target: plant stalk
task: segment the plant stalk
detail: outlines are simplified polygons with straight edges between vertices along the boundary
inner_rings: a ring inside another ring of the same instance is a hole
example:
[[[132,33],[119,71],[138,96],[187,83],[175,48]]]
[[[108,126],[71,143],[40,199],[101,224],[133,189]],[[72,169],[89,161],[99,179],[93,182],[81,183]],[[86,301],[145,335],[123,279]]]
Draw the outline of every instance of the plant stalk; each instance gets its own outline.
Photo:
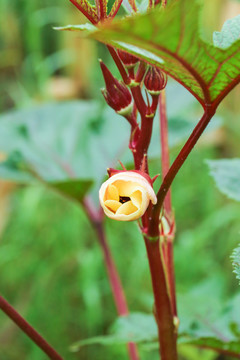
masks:
[[[63,359],[50,344],[48,344],[46,340],[24,319],[1,295],[0,297],[0,307],[3,312],[25,333],[47,356],[51,359],[54,360],[63,360]]]
[[[161,360],[177,360],[177,348],[176,343],[177,337],[174,326],[172,309],[171,305],[166,273],[165,271],[163,259],[162,255],[160,251],[160,246],[159,241],[152,241],[145,237],[144,238],[147,252],[151,275],[155,304],[155,316],[158,328],[159,341],[160,347],[160,352]]]
[[[166,245],[165,254],[166,252],[166,262],[171,299],[173,315],[177,316],[176,292],[175,281],[174,261],[173,250],[173,244],[175,233],[175,222],[173,213],[172,209],[171,194],[170,188],[166,195],[164,202],[164,214],[167,218],[167,221],[170,223],[171,233],[166,235],[164,242]],[[169,170],[170,164],[170,159],[168,137],[168,124],[166,108],[166,95],[165,90],[162,90],[159,97],[159,110],[160,128],[161,150],[162,177],[164,178]]]
[[[161,155],[162,178],[165,178],[166,175],[169,170],[170,164],[169,146],[168,141],[168,123],[166,111],[166,97],[165,90],[162,90],[159,96],[159,108],[160,130],[161,151]],[[172,211],[171,200],[171,193],[170,188],[166,195],[166,197],[164,201],[164,209],[168,215],[171,215]]]

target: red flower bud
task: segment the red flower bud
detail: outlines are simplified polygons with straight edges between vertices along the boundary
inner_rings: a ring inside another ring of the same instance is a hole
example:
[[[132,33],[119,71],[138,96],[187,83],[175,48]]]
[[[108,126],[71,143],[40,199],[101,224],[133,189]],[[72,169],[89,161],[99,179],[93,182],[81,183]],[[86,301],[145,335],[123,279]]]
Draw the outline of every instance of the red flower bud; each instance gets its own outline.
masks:
[[[120,50],[117,51],[120,58],[123,63],[126,67],[131,67],[135,65],[139,60],[138,58],[124,51]]]
[[[152,95],[157,95],[161,92],[160,91],[164,89],[167,83],[167,78],[165,74],[159,69],[155,67],[151,66],[148,70],[145,77],[144,82],[146,88],[148,92]]]
[[[124,115],[130,111],[131,111],[132,103],[132,97],[130,92],[126,85],[122,82],[118,81],[111,73],[106,66],[101,60],[100,63],[101,68],[104,78],[106,86],[106,89],[102,89],[102,92],[105,99],[109,106],[111,107],[117,112],[122,115]]]

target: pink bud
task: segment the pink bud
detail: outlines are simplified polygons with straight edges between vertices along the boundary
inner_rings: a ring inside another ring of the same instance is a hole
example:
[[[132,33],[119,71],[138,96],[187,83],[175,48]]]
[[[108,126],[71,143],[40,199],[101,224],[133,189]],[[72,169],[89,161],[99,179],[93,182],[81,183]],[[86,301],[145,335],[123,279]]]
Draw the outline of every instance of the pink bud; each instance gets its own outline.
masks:
[[[126,67],[131,67],[135,65],[139,60],[138,58],[124,51],[120,50],[117,51],[120,58],[123,63]]]
[[[152,95],[157,95],[161,92],[160,91],[164,89],[167,83],[167,78],[165,74],[159,69],[155,67],[151,66],[148,70],[145,77],[144,82],[146,88],[148,92]]]
[[[130,111],[131,111],[132,101],[132,97],[130,92],[127,87],[124,83],[117,80],[111,73],[106,66],[101,60],[100,63],[101,68],[104,78],[106,86],[106,89],[103,89],[102,92],[105,99],[109,106],[113,108],[114,110],[120,114],[124,115]]]

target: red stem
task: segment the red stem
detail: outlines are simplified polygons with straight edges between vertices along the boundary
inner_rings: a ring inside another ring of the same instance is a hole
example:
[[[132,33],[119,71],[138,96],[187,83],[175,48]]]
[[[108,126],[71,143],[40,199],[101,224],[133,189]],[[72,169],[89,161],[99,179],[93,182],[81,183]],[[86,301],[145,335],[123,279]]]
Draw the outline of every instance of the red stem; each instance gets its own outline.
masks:
[[[166,242],[167,240],[167,247],[166,251],[167,259],[167,266],[169,283],[169,287],[171,299],[173,315],[176,317],[177,317],[177,311],[176,292],[175,279],[174,262],[173,241],[174,233],[171,237],[167,237]]]
[[[88,199],[84,201],[84,208],[88,217],[96,232],[102,251],[103,251],[104,259],[108,275],[112,291],[118,314],[120,316],[127,316],[129,313],[125,295],[118,273],[109,248],[107,243],[102,220],[102,212],[98,212],[89,202]],[[129,356],[131,360],[139,360],[138,351],[135,343],[130,342],[127,346],[128,348]]]
[[[213,116],[215,112],[215,108],[210,107],[205,110],[204,114],[194,129],[192,133],[185,144],[175,160],[164,178],[161,186],[157,195],[158,202],[153,208],[152,214],[150,215],[152,218],[148,228],[148,236],[153,237],[158,236],[159,232],[158,226],[159,222],[159,215],[165,199],[167,193],[175,177],[185,161],[195,145],[197,141],[207,126],[209,122]]]
[[[145,243],[147,251],[152,281],[152,284],[155,302],[155,315],[158,328],[159,341],[160,345],[160,350],[161,360],[177,360],[176,338],[177,338],[174,327],[173,317],[169,293],[169,289],[168,289],[165,271],[163,263],[163,259],[160,253],[160,246],[159,241],[152,241],[145,237]]]
[[[124,83],[128,85],[130,82],[131,81],[120,59],[117,53],[114,48],[108,45],[107,46],[107,47],[118,69],[121,75],[124,82]]]
[[[1,296],[0,297],[0,307],[5,314],[26,334],[50,359],[55,360],[63,360],[63,359],[46,341],[21,315]]]
[[[118,314],[121,316],[125,316],[129,313],[123,288],[117,271],[108,246],[107,244],[105,235],[102,223],[101,223],[96,224],[95,222],[95,228],[102,250],[103,250],[104,258],[111,286]]]
[[[159,105],[160,129],[161,151],[162,173],[162,178],[165,178],[166,175],[169,170],[170,164],[169,148],[168,141],[168,124],[166,112],[166,99],[165,90],[164,90],[160,92],[159,101]],[[171,215],[172,211],[171,200],[171,191],[169,190],[166,195],[166,197],[164,201],[164,208],[168,215]]]
[[[172,308],[174,316],[177,316],[176,292],[175,285],[174,259],[173,252],[173,242],[175,233],[175,227],[172,209],[171,197],[171,193],[170,188],[166,195],[164,202],[164,214],[167,218],[167,221],[170,222],[171,233],[166,235],[165,241],[166,243],[166,262],[168,274],[168,278],[171,298]],[[161,144],[161,154],[162,172],[162,176],[164,179],[169,170],[170,164],[170,159],[168,139],[168,123],[166,111],[166,97],[165,90],[160,92],[159,101],[160,134]]]
[[[145,117],[147,111],[147,107],[144,101],[142,94],[140,85],[131,88],[131,92],[135,103],[138,110],[142,117]]]

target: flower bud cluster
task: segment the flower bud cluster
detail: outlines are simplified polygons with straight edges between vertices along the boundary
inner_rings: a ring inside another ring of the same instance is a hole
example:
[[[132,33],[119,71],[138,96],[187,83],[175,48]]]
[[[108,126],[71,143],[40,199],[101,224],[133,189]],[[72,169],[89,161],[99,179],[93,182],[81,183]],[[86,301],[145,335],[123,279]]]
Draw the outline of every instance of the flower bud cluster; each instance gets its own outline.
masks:
[[[102,89],[102,93],[105,99],[109,106],[113,108],[116,112],[124,116],[130,113],[132,109],[132,97],[130,92],[126,85],[122,82],[117,80],[111,73],[104,63],[100,60],[100,64],[102,72],[104,77],[106,88]]]

